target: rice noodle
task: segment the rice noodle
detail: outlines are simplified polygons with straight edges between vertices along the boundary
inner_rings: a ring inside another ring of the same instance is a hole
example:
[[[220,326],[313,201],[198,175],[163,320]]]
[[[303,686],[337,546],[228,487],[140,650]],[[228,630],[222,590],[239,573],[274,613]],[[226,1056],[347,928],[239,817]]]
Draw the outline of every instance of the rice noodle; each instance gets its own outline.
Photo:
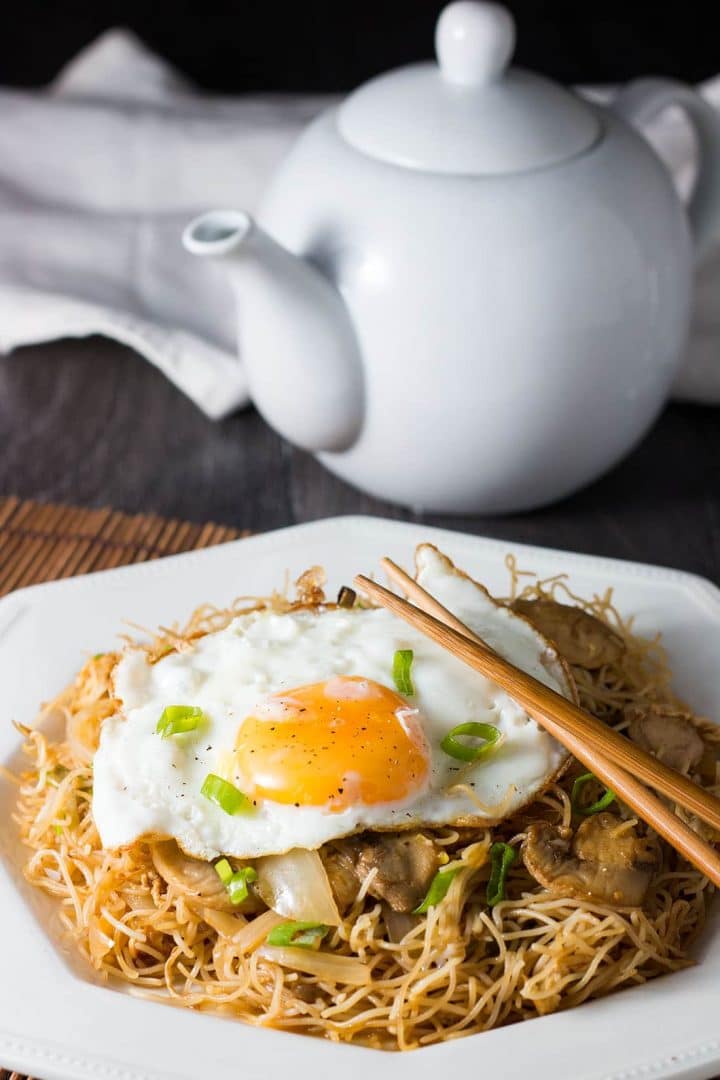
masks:
[[[74,683],[45,710],[63,720],[67,737],[56,742],[38,730],[23,729],[31,767],[22,777],[16,819],[23,840],[32,851],[24,870],[29,881],[58,899],[61,924],[94,970],[140,993],[262,1024],[388,1049],[411,1049],[569,1007],[688,965],[688,948],[702,928],[712,888],[704,877],[662,842],[662,861],[642,908],[622,909],[548,893],[535,882],[519,858],[509,872],[505,899],[490,910],[485,902],[489,845],[496,840],[518,843],[532,819],[570,825],[572,770],[531,806],[491,830],[438,829],[430,834],[460,868],[443,902],[425,915],[406,920],[407,931],[398,942],[381,904],[368,895],[368,880],[337,926],[330,928],[319,951],[266,946],[267,933],[284,919],[270,909],[252,918],[195,906],[179,887],[167,884],[153,865],[149,843],[140,840],[122,851],[104,852],[91,816],[92,756],[103,720],[115,711],[111,675],[117,653],[88,659]],[[573,668],[583,706],[617,726],[625,704],[659,702],[679,704],[670,687],[670,672],[659,640],[640,639],[614,607],[611,589],[588,600],[575,596],[563,575],[540,581],[508,557],[512,597],[552,597],[578,604],[613,627],[628,643],[622,659],[595,672]],[[277,594],[265,601],[244,597],[225,610],[204,606],[184,628],[172,627],[151,638],[146,647],[152,662],[172,650],[189,649],[201,635],[226,626],[238,613],[268,607],[280,612],[323,603],[319,573],[315,570],[303,580],[298,602]],[[698,717],[695,722],[708,747],[720,746],[719,729]]]

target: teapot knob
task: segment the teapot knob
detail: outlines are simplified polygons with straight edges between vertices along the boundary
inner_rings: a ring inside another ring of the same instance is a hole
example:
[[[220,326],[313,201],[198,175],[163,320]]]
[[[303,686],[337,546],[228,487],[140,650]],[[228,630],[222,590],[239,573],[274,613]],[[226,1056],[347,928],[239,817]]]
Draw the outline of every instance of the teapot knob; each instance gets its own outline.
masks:
[[[451,83],[468,86],[480,86],[496,81],[503,73],[513,53],[515,42],[515,23],[510,11],[499,4],[477,0],[457,0],[443,9],[436,26],[435,39],[436,54],[443,77]]]

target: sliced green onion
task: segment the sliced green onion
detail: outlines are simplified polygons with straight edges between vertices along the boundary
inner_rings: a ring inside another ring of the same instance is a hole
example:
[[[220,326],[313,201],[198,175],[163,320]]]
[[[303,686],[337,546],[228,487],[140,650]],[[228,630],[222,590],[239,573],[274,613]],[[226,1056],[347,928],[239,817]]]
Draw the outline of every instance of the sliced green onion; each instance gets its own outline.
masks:
[[[173,735],[190,732],[196,729],[205,718],[204,712],[198,706],[172,705],[164,709],[157,723],[156,732],[164,738]]]
[[[411,669],[413,661],[413,650],[405,649],[395,651],[393,662],[393,678],[398,691],[402,694],[410,696],[414,695],[415,691],[411,675]]]
[[[517,857],[517,853],[514,848],[504,842],[497,842],[492,845],[490,850],[491,864],[491,872],[486,891],[486,899],[489,906],[493,907],[505,898],[505,883],[507,874]]]
[[[211,772],[206,778],[201,788],[201,794],[210,801],[214,803],[230,815],[250,812],[253,807],[251,800],[232,784]]]
[[[469,762],[473,762],[488,756],[501,738],[501,731],[493,725],[479,722],[465,722],[454,727],[441,741],[441,749],[450,756],[458,760]],[[468,736],[485,741],[482,745],[473,745],[460,741],[460,736]]]
[[[215,869],[222,883],[227,886],[233,875],[233,871],[231,866],[227,859],[223,858],[218,861],[215,865]]]
[[[354,590],[347,586],[342,586],[338,592],[337,601],[337,606],[344,608],[351,608],[354,606],[357,596]]]
[[[316,948],[330,929],[324,924],[319,923],[291,921],[280,924],[271,930],[266,939],[267,945],[285,947]]]
[[[93,659],[97,660],[104,657],[106,653],[102,652],[101,652],[94,654]]]
[[[413,910],[412,914],[423,914],[427,912],[429,908],[437,906],[445,897],[453,880],[461,867],[440,869],[435,875],[431,883],[427,893],[422,903]]]
[[[582,806],[580,801],[584,787],[589,781],[598,780],[591,771],[577,777],[573,784],[571,794],[571,803],[573,810],[584,816],[590,816],[608,808],[615,800],[616,796],[610,789],[606,788],[604,794],[596,801],[588,805]]]
[[[228,859],[222,858],[215,865],[215,869],[221,881],[228,891],[231,902],[236,905],[242,903],[248,896],[248,884],[257,880],[257,873],[253,867],[247,866],[237,871],[233,871]]]
[[[242,868],[234,873],[227,884],[227,888],[232,905],[238,905],[248,898],[248,885],[257,879],[257,873],[254,868],[249,866]]]
[[[63,832],[63,828],[60,824],[55,824],[54,826],[54,830],[55,834],[59,837],[62,836]]]

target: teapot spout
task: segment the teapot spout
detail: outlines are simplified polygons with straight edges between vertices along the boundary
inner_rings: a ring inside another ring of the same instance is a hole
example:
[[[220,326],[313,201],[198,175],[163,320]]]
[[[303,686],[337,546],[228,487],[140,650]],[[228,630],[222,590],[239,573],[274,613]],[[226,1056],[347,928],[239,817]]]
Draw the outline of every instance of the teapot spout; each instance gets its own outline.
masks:
[[[343,451],[352,445],[359,433],[363,417],[363,383],[361,358],[355,332],[342,297],[333,284],[305,259],[295,255],[278,243],[247,214],[240,211],[216,211],[198,217],[187,226],[183,236],[184,247],[193,254],[226,260],[240,306],[240,350],[247,372],[252,400],[269,423],[290,441],[310,451]]]

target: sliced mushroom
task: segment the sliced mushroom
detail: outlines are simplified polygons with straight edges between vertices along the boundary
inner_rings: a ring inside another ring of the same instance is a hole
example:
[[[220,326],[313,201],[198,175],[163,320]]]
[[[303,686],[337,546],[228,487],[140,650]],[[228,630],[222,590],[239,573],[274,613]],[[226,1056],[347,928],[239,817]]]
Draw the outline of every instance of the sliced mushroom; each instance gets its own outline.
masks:
[[[335,850],[343,859],[335,862],[335,870],[341,864],[345,878],[343,887],[350,891],[349,872],[351,868],[356,879],[355,892],[370,873],[375,871],[367,891],[369,895],[386,902],[394,912],[410,913],[422,902],[433,878],[441,864],[441,849],[429,838],[419,833],[397,834],[365,834],[342,841],[335,845]],[[340,880],[336,872],[333,883],[333,870],[327,869],[334,888]]]
[[[684,773],[692,772],[700,763],[705,752],[705,744],[686,712],[668,705],[654,703],[645,705],[630,705],[625,710],[625,716],[629,723],[626,734],[642,748],[652,753],[665,764]]]
[[[255,898],[251,896],[239,905],[233,904],[212,863],[193,858],[184,854],[174,840],[155,841],[151,846],[151,856],[156,870],[165,881],[191,900],[196,900],[202,907],[235,913],[256,910],[260,906]]]
[[[624,906],[641,906],[653,874],[659,866],[659,848],[651,837],[638,835],[636,826],[629,826],[614,814],[600,813],[584,821],[573,836],[572,830],[545,823],[535,823],[528,828],[522,851],[525,865],[534,878],[547,889],[566,896],[589,899]]]
[[[517,599],[511,603],[511,610],[528,618],[539,631],[555,643],[561,655],[572,665],[594,670],[616,661],[623,655],[626,646],[621,636],[596,617],[578,607],[562,604],[550,599]]]
[[[398,943],[402,941],[408,933],[416,927],[420,921],[420,917],[409,913],[394,911],[385,901],[383,904],[383,916],[388,939],[394,943]]]
[[[351,847],[352,841],[346,841],[334,846],[327,846],[321,850],[321,856],[335,900],[340,911],[344,914],[355,900],[361,883],[356,864],[356,851]]]

